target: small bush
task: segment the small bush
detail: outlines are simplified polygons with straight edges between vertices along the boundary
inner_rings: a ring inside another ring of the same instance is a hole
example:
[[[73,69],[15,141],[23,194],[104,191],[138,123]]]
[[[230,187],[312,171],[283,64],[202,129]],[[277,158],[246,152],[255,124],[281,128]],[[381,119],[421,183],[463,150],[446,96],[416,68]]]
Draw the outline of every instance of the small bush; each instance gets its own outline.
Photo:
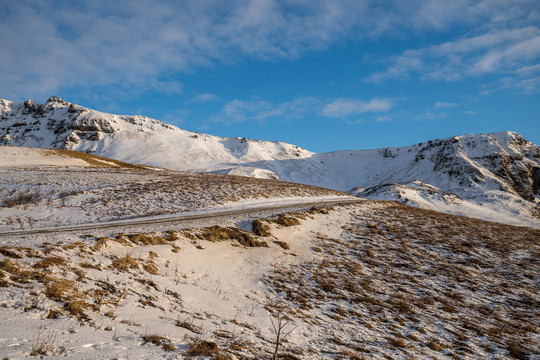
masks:
[[[270,228],[267,224],[264,224],[261,220],[257,219],[252,222],[252,225],[253,233],[259,236],[264,236],[262,237],[271,236],[271,233],[269,232]]]
[[[2,270],[13,275],[18,275],[22,273],[23,272],[23,268],[19,263],[12,261],[5,259],[7,260],[0,261],[0,270]]]
[[[34,192],[30,192],[18,193],[7,198],[2,201],[2,207],[12,207],[20,205],[37,204],[44,196],[38,191]]]
[[[284,227],[286,227],[300,225],[300,221],[297,218],[293,217],[289,217],[281,214],[281,215],[277,216],[279,217],[274,221],[278,224]]]
[[[76,300],[71,300],[65,303],[64,307],[71,315],[75,316],[80,320],[86,320],[89,318],[88,317],[84,312],[86,309],[93,308],[93,305],[87,303],[83,300],[75,299]]]
[[[56,301],[66,301],[66,294],[71,294],[76,292],[73,281],[64,279],[56,279],[47,284],[45,291],[45,295],[49,298]]]

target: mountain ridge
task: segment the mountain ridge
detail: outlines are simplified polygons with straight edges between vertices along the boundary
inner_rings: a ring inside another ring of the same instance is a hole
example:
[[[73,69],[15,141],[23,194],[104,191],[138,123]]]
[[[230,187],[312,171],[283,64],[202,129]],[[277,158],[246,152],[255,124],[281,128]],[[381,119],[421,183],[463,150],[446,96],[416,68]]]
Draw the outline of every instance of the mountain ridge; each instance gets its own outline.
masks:
[[[517,133],[507,131],[487,134],[469,134],[433,140],[404,147],[393,147],[370,150],[356,150],[315,153],[288,143],[240,138],[226,138],[183,130],[175,126],[143,116],[109,114],[85,108],[52,96],[45,104],[38,104],[31,101],[19,102],[0,100],[0,145],[59,148],[87,152],[127,162],[185,171],[208,172],[277,179],[345,191],[354,190],[355,195],[372,199],[385,198],[420,206],[419,198],[428,199],[434,208],[448,206],[443,196],[435,202],[432,192],[452,194],[475,209],[484,205],[508,218],[523,216],[534,222],[540,220],[540,148]],[[416,181],[433,187],[409,186]],[[393,188],[388,184],[401,184]],[[386,188],[383,193],[377,189]]]

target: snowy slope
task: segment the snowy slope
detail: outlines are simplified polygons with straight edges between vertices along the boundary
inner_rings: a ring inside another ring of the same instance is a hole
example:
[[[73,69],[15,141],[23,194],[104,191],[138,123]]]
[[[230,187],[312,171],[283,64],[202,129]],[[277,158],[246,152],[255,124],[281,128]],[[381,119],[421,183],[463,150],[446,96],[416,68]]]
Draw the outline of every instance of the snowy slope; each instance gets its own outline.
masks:
[[[367,201],[357,204],[286,215],[297,219],[296,225],[276,223],[276,217],[258,221],[267,227],[268,234],[259,236],[252,232],[254,223],[229,219],[192,229],[176,227],[102,235],[69,233],[8,237],[0,237],[0,353],[3,359],[220,359],[224,360],[271,359],[276,336],[271,324],[284,313],[290,321],[284,330],[291,333],[279,347],[280,359],[326,360],[337,359],[417,359],[428,360],[465,359],[535,359],[540,350],[537,290],[537,255],[540,249],[540,230],[508,226],[412,208],[389,202]],[[241,239],[252,239],[255,247],[243,245]],[[195,352],[199,349],[211,348],[207,353]]]
[[[481,218],[510,223],[538,224],[540,211],[540,148],[514,132],[459,136],[435,140],[406,147],[355,151],[345,151],[317,154],[287,143],[220,137],[186,131],[165,123],[142,116],[126,116],[107,114],[68,103],[53,96],[44,104],[0,100],[0,145],[70,149],[88,152],[128,162],[188,171],[209,172],[265,178],[271,178],[347,191],[356,188],[368,189],[362,193],[355,190],[357,196],[375,199],[392,199],[413,205]],[[431,197],[424,187],[410,186],[415,181],[428,185],[438,192],[451,194],[460,201],[449,202],[440,197]],[[388,191],[390,184],[400,184],[400,190]]]
[[[200,171],[217,170],[228,172],[240,164],[251,162],[268,161],[307,157],[311,155],[309,151],[280,142],[257,141],[240,138],[225,138],[186,131],[165,123],[142,116],[122,116],[103,113],[68,103],[57,97],[52,97],[44,104],[35,104],[29,100],[23,103],[0,100],[0,145],[6,145],[30,147],[58,148],[88,152],[128,162],[182,170]],[[277,177],[272,174],[260,173],[263,177]]]

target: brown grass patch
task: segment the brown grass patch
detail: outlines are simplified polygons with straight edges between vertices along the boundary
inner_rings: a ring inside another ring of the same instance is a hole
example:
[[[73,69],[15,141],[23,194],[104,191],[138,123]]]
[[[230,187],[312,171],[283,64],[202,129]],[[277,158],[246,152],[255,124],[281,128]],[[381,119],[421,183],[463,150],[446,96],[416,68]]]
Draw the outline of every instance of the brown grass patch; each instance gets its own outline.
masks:
[[[287,242],[281,241],[274,241],[274,243],[275,243],[281,247],[282,248],[289,251],[290,247]]]
[[[237,228],[229,227],[231,228],[225,228],[218,225],[203,229],[200,233],[195,236],[200,239],[209,240],[207,241],[215,242],[231,240],[235,240],[239,243],[245,246],[252,247],[268,247],[267,243],[263,241],[259,241],[255,239],[252,235],[244,231]]]
[[[297,218],[289,216],[286,216],[282,214],[280,214],[277,219],[274,220],[274,222],[284,227],[288,227],[293,226],[300,225],[300,221]]]
[[[129,269],[138,269],[139,265],[138,261],[130,255],[125,255],[125,256],[118,258],[113,261],[111,266],[116,269],[120,271],[126,271]]]
[[[219,355],[220,353],[218,346],[215,342],[207,341],[198,339],[188,344],[188,349],[185,354],[185,356],[193,357],[197,356],[201,356],[214,357]]]
[[[153,344],[157,346],[161,346],[164,351],[172,351],[176,350],[176,348],[171,342],[168,338],[162,336],[154,335],[146,335],[142,337],[142,338],[145,344],[149,343]]]
[[[164,238],[153,233],[149,234],[140,233],[138,234],[125,235],[125,238],[130,242],[137,245],[157,245],[166,244],[167,242]]]
[[[143,269],[147,272],[151,274],[156,275],[159,273],[158,267],[152,262],[148,262],[143,265]]]
[[[74,300],[70,300],[65,303],[64,307],[71,315],[75,316],[80,320],[87,320],[88,316],[84,313],[85,310],[90,309],[94,309],[94,305],[87,303],[83,300],[79,299],[72,299]]]
[[[51,299],[57,301],[67,301],[68,297],[72,297],[79,293],[75,287],[75,282],[70,280],[64,279],[55,279],[47,284],[45,288],[45,295]]]
[[[41,261],[34,265],[34,268],[39,269],[44,269],[48,268],[52,266],[66,266],[67,262],[65,258],[58,256],[52,256]]]
[[[17,258],[19,259],[23,257],[19,255],[19,254],[12,250],[12,248],[6,246],[2,246],[1,248],[0,246],[0,254],[4,255],[4,256],[13,258]]]
[[[264,237],[272,235],[269,230],[271,230],[269,226],[258,219],[257,219],[252,222],[252,228],[253,232],[255,235]]]

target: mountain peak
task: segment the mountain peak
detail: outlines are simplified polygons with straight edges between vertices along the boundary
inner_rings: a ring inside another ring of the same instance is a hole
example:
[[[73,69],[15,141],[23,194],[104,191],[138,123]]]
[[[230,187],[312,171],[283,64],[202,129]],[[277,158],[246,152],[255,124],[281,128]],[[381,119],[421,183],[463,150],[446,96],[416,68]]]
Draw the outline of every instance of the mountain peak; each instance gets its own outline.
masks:
[[[68,105],[68,103],[59,97],[57,96],[51,96],[47,101],[45,104],[46,106],[59,105]]]

